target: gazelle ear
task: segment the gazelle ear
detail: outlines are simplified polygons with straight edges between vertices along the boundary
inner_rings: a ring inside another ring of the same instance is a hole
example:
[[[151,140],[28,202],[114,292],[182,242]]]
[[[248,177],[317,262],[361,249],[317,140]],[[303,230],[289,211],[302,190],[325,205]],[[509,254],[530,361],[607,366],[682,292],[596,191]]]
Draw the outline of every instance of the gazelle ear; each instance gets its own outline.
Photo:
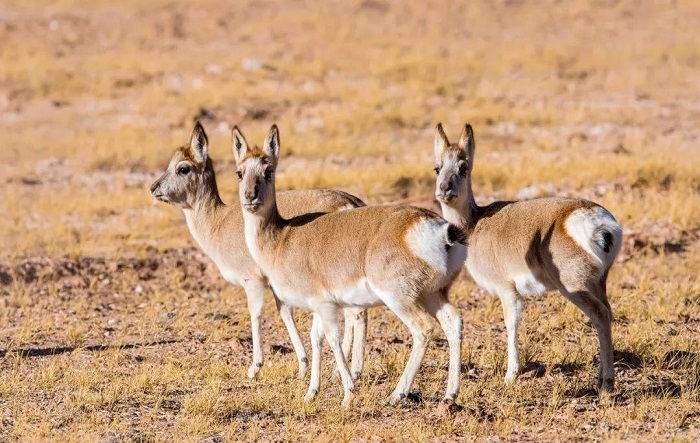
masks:
[[[458,142],[458,146],[463,150],[464,150],[469,160],[473,161],[475,150],[475,146],[474,135],[472,127],[469,123],[466,123]]]
[[[195,161],[201,164],[205,163],[208,157],[208,139],[204,129],[200,122],[197,120],[190,137],[190,149]]]
[[[446,135],[444,131],[441,123],[438,123],[435,131],[434,150],[435,158],[439,159],[445,149],[449,146],[449,142]]]
[[[264,142],[263,147],[264,152],[272,158],[275,165],[277,164],[278,159],[279,155],[280,143],[278,127],[274,123],[268,133],[266,137]]]
[[[244,136],[237,126],[234,126],[232,132],[232,148],[236,164],[240,163],[240,161],[245,155],[248,150],[249,150],[247,142]]]

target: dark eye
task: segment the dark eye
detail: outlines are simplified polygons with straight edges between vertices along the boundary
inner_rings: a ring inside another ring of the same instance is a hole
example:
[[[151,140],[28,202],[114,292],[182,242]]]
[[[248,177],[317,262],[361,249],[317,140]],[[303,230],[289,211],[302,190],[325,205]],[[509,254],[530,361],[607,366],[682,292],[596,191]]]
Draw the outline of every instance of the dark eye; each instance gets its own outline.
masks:
[[[185,175],[191,172],[191,167],[188,165],[182,165],[178,167],[177,172],[177,173],[181,175]]]
[[[239,170],[236,173],[239,181],[241,181],[243,178],[243,172]]]
[[[439,174],[441,168],[438,166],[437,165],[434,169],[434,171],[436,175]]]
[[[467,173],[468,169],[467,165],[466,164],[462,164],[459,169],[459,175],[463,177],[465,177]]]
[[[273,173],[274,171],[271,169],[266,169],[264,173],[264,177],[266,181],[270,181],[272,179]]]

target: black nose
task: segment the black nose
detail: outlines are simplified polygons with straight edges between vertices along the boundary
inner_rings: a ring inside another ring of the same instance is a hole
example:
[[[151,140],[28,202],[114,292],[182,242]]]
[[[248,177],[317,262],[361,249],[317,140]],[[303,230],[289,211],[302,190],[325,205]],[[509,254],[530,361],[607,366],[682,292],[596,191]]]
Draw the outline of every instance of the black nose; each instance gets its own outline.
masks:
[[[150,192],[153,193],[157,190],[160,184],[160,181],[158,180],[152,184],[150,188]]]
[[[447,182],[442,182],[439,187],[442,192],[447,192],[451,191],[452,186],[451,181],[445,181]]]
[[[250,189],[246,190],[244,194],[246,199],[249,201],[255,200],[257,198],[258,194],[258,186],[257,184],[252,188],[254,189]]]

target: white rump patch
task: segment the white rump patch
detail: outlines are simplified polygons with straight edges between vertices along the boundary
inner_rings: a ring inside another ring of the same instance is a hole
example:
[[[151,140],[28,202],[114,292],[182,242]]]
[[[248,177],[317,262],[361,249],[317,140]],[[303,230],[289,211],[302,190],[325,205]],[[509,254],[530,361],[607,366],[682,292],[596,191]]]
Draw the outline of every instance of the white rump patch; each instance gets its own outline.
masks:
[[[622,229],[610,212],[601,207],[596,207],[592,208],[580,209],[573,212],[568,218],[565,223],[566,230],[569,236],[573,239],[601,265],[605,270],[609,267],[619,252],[622,241]],[[607,231],[612,237],[612,243],[608,252],[604,251],[604,236]]]
[[[414,254],[423,260],[440,273],[444,275],[451,275],[460,269],[466,258],[466,247],[461,244],[456,244],[450,247],[448,252],[448,236],[447,231],[449,226],[447,222],[433,219],[423,219],[411,227],[406,234],[406,240],[409,247]]]

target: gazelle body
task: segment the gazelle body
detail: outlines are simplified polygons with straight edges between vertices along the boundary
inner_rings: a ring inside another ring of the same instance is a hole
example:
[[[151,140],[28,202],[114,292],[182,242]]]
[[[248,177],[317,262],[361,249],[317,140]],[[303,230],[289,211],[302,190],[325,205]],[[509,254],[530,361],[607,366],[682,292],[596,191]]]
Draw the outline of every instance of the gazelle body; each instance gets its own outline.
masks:
[[[608,272],[620,250],[622,239],[622,229],[610,212],[590,201],[570,198],[543,198],[525,201],[500,201],[481,208],[474,201],[471,183],[475,146],[471,125],[466,126],[457,144],[450,144],[440,124],[436,128],[435,145],[436,197],[440,203],[445,219],[462,228],[467,236],[468,256],[465,265],[477,284],[492,294],[498,295],[502,303],[508,338],[508,361],[506,383],[514,381],[519,370],[518,331],[523,309],[523,298],[556,290],[582,310],[590,319],[597,332],[600,348],[599,388],[605,392],[614,389],[613,348],[611,326],[613,315],[606,295],[606,281]]]
[[[231,205],[225,205],[220,198],[212,162],[208,155],[208,142],[203,127],[197,122],[188,144],[176,150],[165,173],[151,186],[151,193],[158,200],[181,206],[191,235],[209,258],[216,264],[224,279],[231,284],[243,287],[246,293],[252,328],[253,361],[246,375],[252,380],[263,365],[263,356],[261,336],[261,319],[265,293],[268,286],[265,278],[251,257],[245,244],[243,218],[237,196]],[[321,213],[363,206],[364,202],[344,192],[324,190],[306,190],[280,193],[280,208],[287,217],[310,213]],[[344,351],[348,355],[350,346],[354,341],[352,362],[354,373],[360,374],[362,366],[367,313],[360,309],[346,311]],[[277,307],[288,331],[299,362],[299,377],[304,377],[308,361],[301,337],[294,322],[292,307],[279,302],[276,297]]]
[[[313,310],[311,380],[305,400],[309,401],[317,394],[320,382],[320,347],[324,335],[333,351],[344,387],[343,406],[349,406],[353,384],[339,343],[338,310],[345,307],[361,308],[386,305],[409,327],[413,337],[413,346],[406,368],[388,401],[393,404],[406,396],[420,366],[426,347],[426,320],[431,316],[437,319],[447,336],[450,349],[450,365],[446,399],[453,401],[459,390],[462,315],[447,301],[447,291],[461,267],[466,254],[461,231],[430,211],[408,206],[380,206],[359,208],[322,215],[312,215],[286,219],[277,210],[274,172],[278,161],[279,139],[277,128],[273,125],[262,148],[250,148],[239,130],[234,127],[233,142],[245,228],[245,239],[252,256],[283,302]]]

